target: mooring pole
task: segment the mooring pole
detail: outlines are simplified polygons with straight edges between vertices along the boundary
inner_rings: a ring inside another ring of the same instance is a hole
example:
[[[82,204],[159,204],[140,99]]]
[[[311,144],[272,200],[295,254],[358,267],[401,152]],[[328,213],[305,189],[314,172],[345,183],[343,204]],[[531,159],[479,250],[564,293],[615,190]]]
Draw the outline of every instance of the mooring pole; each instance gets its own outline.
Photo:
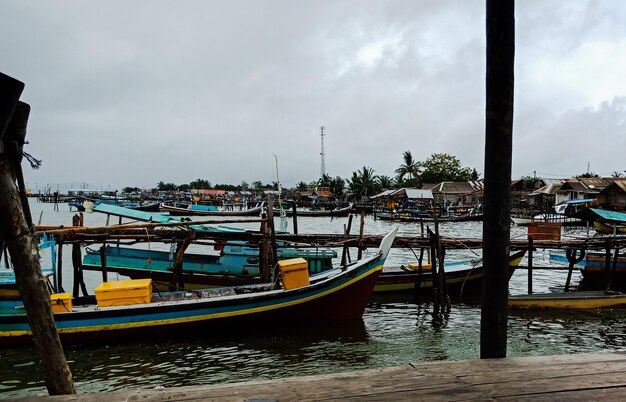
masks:
[[[26,129],[30,108],[27,104],[18,101],[25,86],[22,82],[0,73],[0,238],[5,241],[13,263],[17,287],[23,301],[36,349],[43,366],[46,387],[50,395],[75,393],[72,376],[60,342],[50,304],[50,293],[42,275],[39,254],[32,234],[33,230],[30,218],[26,218],[20,195],[16,186],[16,179],[19,183],[21,173],[16,173],[15,167],[22,162],[22,147],[25,142]]]
[[[508,263],[510,236],[511,177],[514,83],[514,55],[515,41],[514,0],[486,0],[486,110],[484,194],[483,247],[484,272],[483,276],[481,310],[481,333],[480,358],[506,358],[508,285],[509,275]]]
[[[528,290],[528,294],[532,294],[533,292],[533,251],[534,253],[533,238],[530,236],[528,236]]]

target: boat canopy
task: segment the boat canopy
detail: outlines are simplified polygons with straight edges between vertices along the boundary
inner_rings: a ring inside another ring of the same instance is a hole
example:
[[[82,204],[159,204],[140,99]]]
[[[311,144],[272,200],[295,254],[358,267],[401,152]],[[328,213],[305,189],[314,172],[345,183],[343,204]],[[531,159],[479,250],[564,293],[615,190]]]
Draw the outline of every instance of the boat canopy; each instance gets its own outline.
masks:
[[[604,210],[593,208],[586,208],[573,215],[575,217],[587,221],[599,221],[615,223],[626,223],[626,213]]]
[[[110,204],[100,203],[93,208],[94,212],[99,212],[111,215],[140,221],[160,223],[181,222],[181,219],[158,213],[141,211]]]
[[[560,202],[556,205],[573,205],[590,203],[596,200],[596,199],[591,198],[593,199],[580,199],[568,200]]]

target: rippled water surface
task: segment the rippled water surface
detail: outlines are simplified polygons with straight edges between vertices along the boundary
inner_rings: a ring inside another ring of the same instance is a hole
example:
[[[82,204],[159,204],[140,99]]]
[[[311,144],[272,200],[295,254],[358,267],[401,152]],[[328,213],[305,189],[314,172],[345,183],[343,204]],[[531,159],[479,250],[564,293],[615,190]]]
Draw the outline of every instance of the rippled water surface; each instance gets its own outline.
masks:
[[[374,296],[361,321],[269,328],[252,327],[244,332],[186,334],[185,338],[90,345],[69,345],[65,350],[79,392],[90,392],[232,382],[336,372],[395,365],[416,361],[457,360],[479,357],[480,308],[478,304],[469,300],[454,304],[448,315],[433,314],[433,304],[427,301],[418,302],[411,295],[399,296]],[[526,312],[509,315],[508,356],[521,356],[620,350],[626,346],[626,311],[616,309],[579,312]],[[46,394],[40,365],[33,347],[0,348],[0,398]],[[301,233],[340,233],[347,219],[300,218],[298,224]],[[51,204],[32,203],[34,220],[43,211],[42,224],[70,224],[72,214],[63,203],[60,212],[53,212]],[[536,292],[562,288],[566,275],[564,271],[536,271],[533,275]],[[480,237],[481,223],[442,224],[442,233],[449,236],[466,237]],[[511,294],[525,293],[527,286],[525,270],[517,270],[510,283]],[[367,218],[365,227],[366,233],[381,234],[396,225]],[[394,249],[388,261],[393,265],[410,262],[415,258],[409,250]],[[104,225],[103,215],[93,214],[86,216],[86,225]],[[456,253],[448,252],[447,259],[463,259],[474,256],[471,250]],[[419,233],[419,225],[403,224],[400,228],[401,234]],[[534,265],[548,265],[547,254],[539,252],[535,256]],[[71,280],[71,261],[64,261],[66,288]],[[513,228],[512,237],[526,236],[524,228]],[[100,278],[96,273],[88,278],[88,285],[95,286]]]

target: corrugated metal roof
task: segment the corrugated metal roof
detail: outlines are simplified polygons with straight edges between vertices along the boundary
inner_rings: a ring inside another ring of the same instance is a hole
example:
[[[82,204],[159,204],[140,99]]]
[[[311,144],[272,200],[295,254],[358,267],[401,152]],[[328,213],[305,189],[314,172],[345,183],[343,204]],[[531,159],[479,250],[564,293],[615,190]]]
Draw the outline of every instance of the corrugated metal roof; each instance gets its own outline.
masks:
[[[626,180],[624,179],[616,179],[610,184],[604,188],[601,192],[603,192],[608,189],[614,187],[620,188],[622,191],[626,192]]]
[[[436,188],[431,189],[434,192],[438,192],[446,194],[466,194],[474,192],[474,189],[470,182],[443,182]]]

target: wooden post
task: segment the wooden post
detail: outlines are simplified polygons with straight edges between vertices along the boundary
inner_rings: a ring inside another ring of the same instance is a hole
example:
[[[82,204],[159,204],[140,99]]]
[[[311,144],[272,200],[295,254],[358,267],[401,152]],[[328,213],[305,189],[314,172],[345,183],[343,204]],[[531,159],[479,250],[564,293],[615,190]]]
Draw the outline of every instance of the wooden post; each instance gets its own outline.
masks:
[[[194,238],[196,233],[194,229],[189,229],[189,233],[185,239],[177,244],[176,256],[175,256],[171,282],[170,285],[170,290],[184,289],[183,261],[185,251],[188,247]]]
[[[103,282],[107,282],[108,280],[107,264],[106,253],[106,243],[103,243],[103,244],[100,249],[101,268],[102,280]]]
[[[63,269],[62,265],[63,249],[63,244],[62,240],[57,242],[58,247],[57,256],[58,258],[56,266],[56,271],[55,276],[56,284],[55,291],[60,293],[64,292],[63,287],[63,272],[62,274]]]
[[[363,248],[364,227],[365,219],[365,211],[361,209],[360,224],[360,228],[358,244],[358,255],[357,259],[359,260],[362,258]]]
[[[438,271],[435,234],[431,229],[427,229],[429,236],[430,245],[431,265],[431,278],[433,290],[433,295],[434,305],[437,310],[440,305],[439,291]]]
[[[275,235],[275,228],[273,214],[273,200],[270,195],[268,202],[268,226],[271,244],[271,249],[270,247],[271,254],[270,267],[271,277],[272,283],[277,283],[276,279],[277,277],[277,271],[276,273],[278,259],[277,254],[277,247]]]
[[[534,253],[533,247],[533,239],[530,235],[528,238],[528,294],[532,294],[533,292],[533,276],[532,278],[533,270],[533,251]]]
[[[566,249],[566,256],[569,263],[568,269],[568,273],[564,289],[564,292],[569,292],[570,283],[573,270],[575,264],[580,262],[584,259],[585,255],[585,250],[581,249],[579,254],[577,254],[578,250]]]
[[[608,243],[608,239],[607,242],[605,250],[605,265],[604,276],[606,283],[606,287],[608,290],[609,286],[609,278],[611,263],[611,250],[609,242]]]
[[[613,288],[613,284],[618,261],[619,257],[619,248],[616,248],[614,254],[612,266],[611,272],[610,270],[609,274],[608,285],[607,290],[612,290]]]
[[[343,266],[347,265],[347,263],[351,262],[350,254],[348,246],[344,245],[342,253],[341,266]],[[348,223],[344,227],[344,234],[346,238],[350,235],[351,227],[353,216],[351,213],[348,218]]]
[[[5,241],[13,263],[17,286],[23,301],[36,348],[43,365],[46,387],[50,395],[75,393],[71,373],[63,352],[50,305],[50,294],[42,274],[39,256],[33,236],[31,235],[32,227],[27,224],[30,220],[25,214],[15,182],[14,162],[21,160],[21,155],[7,153],[11,147],[15,151],[14,145],[8,148],[4,144],[24,138],[30,106],[20,102],[20,110],[15,110],[25,84],[12,78],[0,73],[0,137],[0,238]]]
[[[513,126],[515,29],[514,12],[514,0],[486,0],[486,112],[484,188],[483,259],[484,263],[481,308],[481,337],[480,358],[506,358],[507,330],[507,305],[508,297],[511,189],[512,134]]]
[[[260,231],[263,237],[259,248],[259,260],[260,278],[262,283],[267,283],[271,281],[271,277],[269,265],[269,234],[267,228],[267,214],[263,213],[261,216],[263,220],[260,227]]]
[[[293,201],[291,202],[293,214],[292,216],[293,224],[293,232],[294,234],[298,234],[297,214],[297,206],[295,201]]]

